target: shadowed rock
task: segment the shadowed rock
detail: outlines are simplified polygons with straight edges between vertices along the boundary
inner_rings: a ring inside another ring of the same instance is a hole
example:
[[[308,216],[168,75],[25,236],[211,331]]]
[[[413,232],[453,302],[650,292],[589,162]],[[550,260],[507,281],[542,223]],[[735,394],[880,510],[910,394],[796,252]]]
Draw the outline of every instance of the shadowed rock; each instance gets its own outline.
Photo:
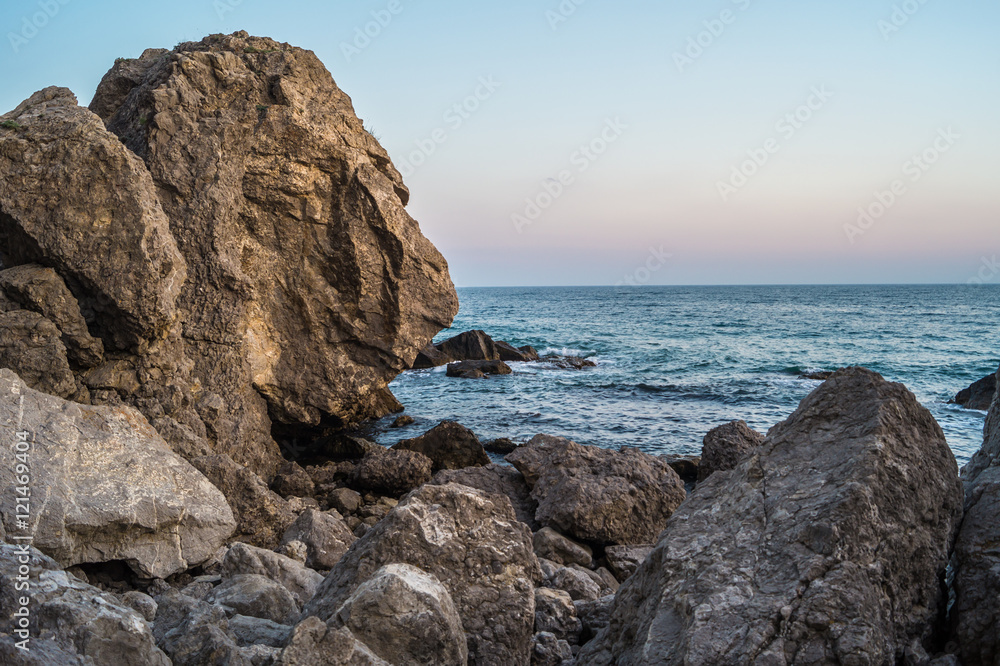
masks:
[[[609,626],[581,650],[580,663],[600,664],[847,663],[897,663],[906,651],[921,650],[947,600],[940,584],[961,514],[961,491],[954,458],[936,421],[906,388],[859,367],[840,371],[803,401],[788,420],[772,428],[764,444],[735,470],[713,474],[672,517],[655,549],[617,593]]]
[[[531,496],[539,502],[536,518],[540,524],[582,541],[605,544],[642,544],[654,541],[670,516],[686,496],[684,486],[677,474],[664,460],[630,448],[614,451],[578,444],[566,439],[544,435],[539,435],[506,457],[524,476],[531,490]]]
[[[997,381],[996,374],[992,374],[977,381],[967,388],[959,392],[951,402],[962,406],[967,409],[971,409],[985,411],[989,410],[997,391]]]
[[[408,450],[424,454],[432,460],[434,472],[444,469],[453,470],[490,464],[490,460],[478,438],[472,431],[453,421],[443,421],[419,437],[400,441],[391,448],[398,450]]]
[[[698,466],[698,481],[705,481],[713,472],[733,469],[744,459],[750,455],[764,440],[764,435],[752,430],[744,421],[735,421],[713,429],[704,437],[701,457]]]

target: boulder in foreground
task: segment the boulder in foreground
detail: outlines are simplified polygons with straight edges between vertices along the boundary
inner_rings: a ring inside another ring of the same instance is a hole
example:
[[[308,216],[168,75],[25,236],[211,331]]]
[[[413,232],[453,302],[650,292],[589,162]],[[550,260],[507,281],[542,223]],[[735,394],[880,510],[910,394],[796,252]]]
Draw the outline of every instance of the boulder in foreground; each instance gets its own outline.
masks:
[[[601,664],[873,664],[899,663],[905,652],[920,651],[947,599],[940,586],[961,512],[962,493],[954,458],[935,419],[906,388],[859,367],[841,370],[808,397],[786,421],[774,427],[759,450],[732,471],[713,474],[672,517],[655,549],[617,593],[609,625],[580,652],[580,663]]]
[[[329,574],[314,598],[303,610],[303,616],[314,615],[325,621],[330,619],[353,593],[387,564],[407,564],[435,577],[447,589],[461,617],[468,647],[469,663],[475,665],[515,666],[528,664],[534,616],[534,587],[541,577],[538,562],[532,550],[531,534],[527,526],[517,521],[506,497],[483,494],[465,486],[448,484],[443,486],[427,485],[412,493],[355,543]]]
[[[505,458],[523,474],[531,490],[531,496],[540,502],[535,517],[540,524],[582,541],[603,544],[642,544],[654,542],[670,516],[686,497],[684,485],[674,470],[663,459],[629,448],[616,451],[580,445],[567,439],[545,435],[538,435]]]
[[[14,441],[0,449],[0,482],[8,491],[0,495],[0,507],[7,534],[26,532],[15,527],[15,481],[20,463],[30,468],[31,523],[34,545],[66,566],[89,562],[125,561],[142,577],[164,577],[207,561],[232,534],[237,523],[224,497],[198,470],[175,454],[137,411],[128,407],[91,407],[68,402],[30,389],[10,370],[0,370],[0,428],[13,439],[19,431],[29,443],[24,460],[17,459],[19,448]]]

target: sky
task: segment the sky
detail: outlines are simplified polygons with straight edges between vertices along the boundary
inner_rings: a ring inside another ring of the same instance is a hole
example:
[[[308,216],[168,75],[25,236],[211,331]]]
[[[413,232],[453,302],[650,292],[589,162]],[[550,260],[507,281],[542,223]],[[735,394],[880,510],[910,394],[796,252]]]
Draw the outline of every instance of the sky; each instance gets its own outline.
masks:
[[[177,0],[168,3],[98,0],[4,0],[0,7],[0,114],[47,85],[68,86],[85,105],[114,58],[240,29],[315,51],[404,175],[412,194],[408,210],[447,259],[457,286],[660,284],[1000,283],[1000,124],[1000,4],[992,0],[846,0],[835,3],[795,0],[532,0],[477,1],[356,0],[349,1]]]

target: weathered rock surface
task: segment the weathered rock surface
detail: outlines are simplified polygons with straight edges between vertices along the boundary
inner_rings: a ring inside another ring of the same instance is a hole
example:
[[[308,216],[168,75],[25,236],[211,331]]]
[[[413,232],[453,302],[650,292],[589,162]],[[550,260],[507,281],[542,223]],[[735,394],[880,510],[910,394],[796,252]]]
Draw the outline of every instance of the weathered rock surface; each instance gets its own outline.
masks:
[[[408,564],[436,577],[448,591],[461,617],[467,640],[470,664],[518,665],[528,663],[534,616],[534,585],[541,578],[528,527],[517,521],[507,499],[499,495],[486,495],[465,486],[450,484],[442,486],[427,485],[412,493],[351,547],[326,578],[319,592],[303,611],[303,615],[315,615],[324,620],[331,618],[355,590],[386,564]]]
[[[252,471],[237,464],[228,455],[213,455],[194,458],[192,462],[223,494],[232,508],[237,520],[237,528],[233,538],[263,548],[274,548],[278,543],[283,532],[297,518],[288,503],[274,492]]]
[[[840,371],[803,401],[789,419],[773,428],[761,448],[734,470],[713,474],[672,517],[655,550],[617,593],[609,626],[580,651],[581,664],[853,663],[896,663],[907,649],[929,638],[934,621],[946,602],[940,585],[953,536],[961,517],[961,494],[954,458],[936,421],[906,388],[859,367]]]
[[[969,409],[984,411],[988,411],[997,392],[997,378],[996,374],[991,374],[975,382],[967,388],[959,392],[952,401],[954,403]]]
[[[449,377],[467,379],[480,379],[496,375],[507,375],[512,374],[512,370],[507,364],[502,361],[459,361],[461,362],[451,363],[447,366],[446,375]]]
[[[265,645],[271,647],[282,648],[287,644],[293,627],[266,619],[242,615],[235,615],[229,619],[229,629],[240,647],[259,645]]]
[[[995,397],[989,412],[984,429],[984,444],[963,471],[966,491],[965,515],[956,544],[953,563],[955,570],[954,581],[955,603],[952,609],[953,637],[959,646],[963,664],[967,666],[1000,666],[1000,398]]]
[[[124,605],[114,596],[84,583],[58,568],[58,564],[33,548],[0,544],[0,607],[0,619],[4,632],[13,629],[12,618],[20,607],[19,597],[30,597],[29,613],[30,651],[26,654],[16,648],[8,652],[9,643],[0,646],[4,664],[91,664],[95,666],[170,666],[170,660],[156,646],[150,627],[140,614]],[[17,586],[20,566],[27,567],[25,578],[31,582],[30,591],[19,590]],[[21,636],[11,635],[17,641]]]
[[[343,626],[381,658],[390,663],[400,666],[418,666],[424,664],[464,666],[469,658],[462,621],[448,592],[436,578],[415,567],[404,564],[388,564],[375,572],[373,576],[358,587],[338,610],[331,623]]]
[[[317,617],[308,617],[295,627],[289,642],[282,652],[276,663],[280,666],[326,666],[334,664],[341,666],[394,666],[378,657],[365,645],[359,641],[345,628],[333,629]]]
[[[73,369],[95,366],[87,384],[99,404],[122,402],[138,407],[176,450],[188,457],[223,454],[269,481],[282,461],[271,435],[272,421],[293,426],[339,426],[401,409],[385,386],[457,312],[457,299],[444,261],[404,210],[409,193],[385,152],[363,128],[348,99],[312,52],[241,33],[180,45],[172,51],[148,50],[139,59],[118,61],[100,85],[89,112],[65,88],[44,89],[0,119],[11,122],[0,134],[0,261],[7,267],[38,263],[52,268],[74,297],[58,312],[23,303],[58,326]],[[101,344],[115,359],[112,370],[101,366]],[[76,307],[87,326],[60,317]],[[58,393],[69,397],[68,383]]]
[[[295,541],[303,543],[307,549],[306,565],[311,568],[328,570],[336,564],[356,539],[340,515],[335,512],[323,512],[313,509],[306,509],[285,532],[281,541],[282,545]]]
[[[268,550],[241,543],[235,543],[228,550],[222,562],[222,576],[227,579],[238,575],[253,574],[262,575],[282,585],[289,591],[300,606],[310,600],[317,590],[323,579],[322,575],[293,559]]]
[[[284,497],[309,497],[315,492],[315,483],[302,467],[298,463],[290,461],[281,466],[271,484],[272,490]]]
[[[459,334],[434,346],[451,361],[493,361],[500,360],[495,344],[491,337],[482,330],[474,330]]]
[[[34,438],[28,453],[33,507],[31,530],[34,534],[34,545],[67,566],[85,562],[126,561],[140,576],[163,577],[207,561],[232,533],[236,523],[224,497],[194,467],[171,452],[160,437],[137,411],[129,407],[111,408],[78,405],[31,389],[9,370],[0,370],[0,427],[13,438],[15,432],[28,432],[26,439]],[[14,489],[17,470],[16,447],[11,444],[0,449],[0,482],[5,488]],[[0,495],[0,507],[7,534],[13,531],[15,492]]]
[[[578,644],[583,625],[577,616],[571,595],[564,591],[546,588],[537,588],[535,592],[535,631],[555,634],[558,639],[565,640],[571,644]]]
[[[10,369],[19,375],[30,388],[59,397],[70,399],[77,393],[78,389],[68,361],[66,349],[61,339],[61,333],[53,323],[41,315],[27,310],[14,310],[0,313],[0,367]]]
[[[293,596],[284,586],[265,576],[254,574],[241,574],[228,577],[207,596],[207,601],[232,610],[237,614],[270,620],[280,624],[288,624],[294,621],[300,610]]]
[[[174,589],[170,589],[156,598],[159,607],[153,630],[157,644],[170,658],[174,666],[201,666],[205,664],[218,664],[228,666],[251,666],[251,662],[244,657],[229,626],[225,611],[220,607],[185,595]]]
[[[518,520],[534,530],[539,528],[535,516],[539,503],[531,497],[530,490],[526,483],[522,474],[512,467],[498,464],[490,464],[482,467],[472,467],[459,470],[444,470],[436,474],[431,482],[437,485],[455,483],[471,487],[487,494],[505,495],[510,501]]]
[[[633,575],[640,565],[653,550],[654,545],[640,545],[638,546],[610,546],[605,551],[605,559],[607,560],[609,569],[619,582],[623,582],[628,578]]]
[[[399,441],[392,449],[414,451],[425,455],[432,460],[434,473],[443,469],[454,470],[490,464],[490,460],[478,438],[472,431],[453,421],[444,421],[416,438]]]
[[[765,436],[753,430],[743,421],[734,421],[709,431],[704,438],[701,458],[698,468],[698,480],[703,481],[716,471],[731,470],[763,443]]]
[[[579,444],[562,438],[539,435],[505,458],[522,473],[539,505],[536,515],[538,522],[559,532],[583,541],[606,544],[640,544],[654,541],[673,512],[685,498],[686,492],[680,479],[665,461],[630,448],[614,451]]]
[[[533,547],[537,556],[563,565],[577,564],[587,567],[592,563],[593,551],[589,546],[577,543],[548,527],[544,527],[533,535]]]
[[[549,632],[539,632],[532,638],[531,661],[532,666],[568,666],[573,663],[573,656],[571,647],[567,641],[559,639],[556,635]]]
[[[393,495],[401,495],[430,481],[433,463],[427,456],[417,452],[395,449],[382,449],[369,453],[354,468],[351,475],[351,487]]]
[[[18,303],[22,308],[38,313],[55,324],[59,331],[70,361],[80,367],[89,368],[100,364],[103,360],[103,342],[91,335],[76,300],[63,281],[53,269],[33,264],[27,264],[0,271],[0,289],[12,300]]]

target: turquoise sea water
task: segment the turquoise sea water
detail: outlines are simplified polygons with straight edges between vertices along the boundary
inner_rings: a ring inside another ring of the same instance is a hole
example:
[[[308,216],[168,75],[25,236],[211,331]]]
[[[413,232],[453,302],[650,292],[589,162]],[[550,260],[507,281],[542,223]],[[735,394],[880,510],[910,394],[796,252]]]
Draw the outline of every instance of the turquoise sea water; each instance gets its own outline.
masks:
[[[440,333],[438,341],[468,329],[480,329],[518,346],[530,343],[541,351],[584,356],[597,362],[597,367],[581,371],[561,370],[538,364],[512,364],[514,375],[480,380],[447,379],[443,368],[404,372],[390,387],[418,423],[396,431],[386,427],[391,418],[378,423],[376,438],[385,443],[416,435],[443,419],[457,420],[485,439],[504,436],[523,441],[538,433],[566,436],[581,443],[607,447],[634,446],[651,453],[697,454],[706,431],[732,419],[743,419],[762,432],[787,417],[819,382],[798,378],[803,371],[863,365],[907,386],[939,421],[961,465],[981,445],[984,413],[946,404],[957,391],[997,369],[1000,359],[1000,286],[777,286],[773,287],[488,288],[459,289],[461,310],[451,330]]]

